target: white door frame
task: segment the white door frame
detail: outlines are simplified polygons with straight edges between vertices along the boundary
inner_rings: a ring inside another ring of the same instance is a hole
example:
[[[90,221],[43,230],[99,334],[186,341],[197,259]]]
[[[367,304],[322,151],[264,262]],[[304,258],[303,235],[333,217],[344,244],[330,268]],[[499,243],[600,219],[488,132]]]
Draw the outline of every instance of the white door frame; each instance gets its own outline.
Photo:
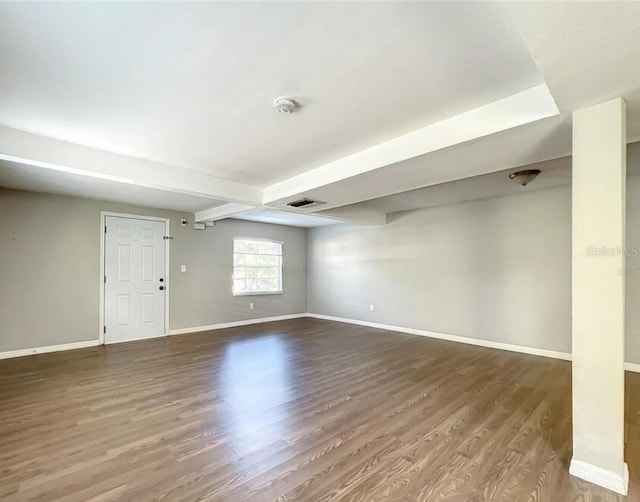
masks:
[[[105,335],[104,331],[105,325],[105,243],[105,237],[106,217],[116,217],[164,222],[165,228],[164,236],[170,237],[170,219],[151,216],[129,214],[106,211],[101,211],[100,222],[100,278],[99,276],[100,306],[99,345],[105,345]],[[164,239],[165,245],[165,318],[164,334],[160,336],[167,336],[169,332],[169,310],[170,280],[169,276],[170,270],[170,239]]]

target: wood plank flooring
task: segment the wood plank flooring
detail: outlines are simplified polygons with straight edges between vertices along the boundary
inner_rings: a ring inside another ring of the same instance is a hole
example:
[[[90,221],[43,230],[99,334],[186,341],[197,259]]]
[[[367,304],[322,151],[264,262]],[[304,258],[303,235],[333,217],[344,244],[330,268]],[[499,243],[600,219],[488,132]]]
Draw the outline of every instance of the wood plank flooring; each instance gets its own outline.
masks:
[[[640,500],[640,374],[627,374],[627,458],[631,474],[630,496],[624,498],[568,475],[571,441],[570,363],[313,319],[296,320],[0,361],[0,501],[47,501],[227,501],[231,502],[426,501],[548,501],[552,502]]]

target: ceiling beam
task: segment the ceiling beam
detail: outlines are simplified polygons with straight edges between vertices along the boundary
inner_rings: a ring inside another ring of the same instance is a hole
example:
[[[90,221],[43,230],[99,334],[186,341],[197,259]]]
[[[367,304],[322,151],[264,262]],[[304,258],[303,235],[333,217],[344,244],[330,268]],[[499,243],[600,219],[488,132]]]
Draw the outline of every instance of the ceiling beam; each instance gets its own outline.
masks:
[[[470,141],[558,114],[558,109],[546,85],[541,84],[524,91],[393,139],[311,170],[270,186],[264,189],[264,204],[283,200],[328,184],[334,183],[458,144]]]
[[[386,214],[363,208],[341,207],[364,200],[421,186],[425,171],[421,158],[450,150],[455,145],[475,145],[478,139],[488,137],[557,114],[557,107],[544,84],[407,134],[265,188],[218,178],[195,171],[91,148],[0,126],[0,159],[91,177],[180,193],[208,197],[228,203],[195,214],[197,222],[214,221],[235,216],[244,212],[271,208],[361,224],[382,225],[386,224]],[[293,210],[285,205],[287,197],[305,194],[310,191],[327,204],[310,210]],[[438,182],[470,176],[444,164],[439,168],[446,168]]]
[[[382,225],[386,224],[386,215],[367,208],[352,208],[336,208],[325,211],[313,213],[302,210],[294,210],[290,208],[280,208],[276,210],[281,213],[287,213],[314,218],[324,218],[328,220],[369,225]],[[195,222],[202,223],[234,217],[246,212],[265,211],[274,211],[273,207],[264,205],[256,206],[238,203],[229,203],[224,205],[215,207],[195,213]]]
[[[373,210],[361,207],[355,207],[346,207],[334,208],[312,213],[313,216],[322,216],[346,222],[368,225],[386,225],[387,221],[387,215]]]
[[[327,202],[310,210],[321,211],[426,187],[487,174],[566,156],[571,153],[571,116],[559,115],[487,136],[478,141],[472,141],[444,149],[330,184],[296,195],[296,198],[306,198]],[[271,205],[284,205],[285,201],[278,201]]]
[[[239,203],[229,203],[224,205],[215,207],[195,213],[195,221],[198,223],[205,223],[211,221],[215,221],[231,217],[247,211],[253,210],[257,209],[255,205],[251,205]]]
[[[5,127],[0,127],[0,159],[75,174],[150,188],[167,190],[179,193],[208,197],[220,200],[258,204],[262,202],[262,188],[215,177],[194,171],[164,164],[90,148]]]

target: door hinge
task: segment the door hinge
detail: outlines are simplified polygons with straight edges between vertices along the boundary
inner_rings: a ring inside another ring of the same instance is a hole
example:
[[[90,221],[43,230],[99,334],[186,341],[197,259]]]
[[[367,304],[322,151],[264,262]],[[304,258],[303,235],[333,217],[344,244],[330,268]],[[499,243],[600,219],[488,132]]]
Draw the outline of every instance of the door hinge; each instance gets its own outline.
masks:
[[[172,236],[163,236],[163,239],[166,240],[171,240],[175,238]]]
[[[107,232],[107,227],[105,224],[104,231],[105,235]]]
[[[103,333],[106,334],[106,326],[103,326]]]
[[[104,277],[104,282],[106,285],[107,279],[106,274]]]

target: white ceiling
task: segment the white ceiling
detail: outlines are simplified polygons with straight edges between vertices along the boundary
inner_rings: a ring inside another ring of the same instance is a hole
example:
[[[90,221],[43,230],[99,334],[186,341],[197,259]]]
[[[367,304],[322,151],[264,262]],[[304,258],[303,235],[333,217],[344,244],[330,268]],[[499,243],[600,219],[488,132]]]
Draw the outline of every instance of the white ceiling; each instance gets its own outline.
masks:
[[[266,186],[386,140],[540,84],[543,80],[516,28],[505,22],[498,9],[486,4],[307,2],[119,2],[5,3],[0,4],[3,27],[0,31],[0,124],[73,143],[187,168],[244,183]],[[277,115],[270,104],[279,95],[291,95],[303,105],[300,111],[288,118]]]
[[[481,141],[469,141],[413,158],[398,164],[394,164],[309,191],[301,194],[312,199],[331,200],[330,206],[341,206],[347,203],[374,199],[383,196],[400,193],[419,187],[424,187],[516,167],[528,165],[544,160],[565,156],[571,152],[571,122],[568,116],[557,116],[483,137]],[[383,182],[379,177],[386,174]]]
[[[22,3],[0,2],[0,158],[21,164],[0,164],[0,185],[197,212],[201,220],[234,217],[308,226],[341,220],[380,224],[390,209],[463,199],[473,192],[499,193],[503,170],[566,156],[571,152],[571,111],[621,96],[628,100],[628,139],[640,140],[640,37],[640,3],[460,2],[219,2],[134,3],[114,2]],[[291,116],[280,116],[271,108],[274,97],[292,95],[302,107]],[[304,196],[321,199],[327,204],[307,211],[281,211],[287,201]],[[551,175],[536,181],[539,187],[551,182]]]
[[[640,68],[637,57],[640,53],[640,2],[579,2],[506,2],[507,9],[521,32],[560,109],[564,111],[571,111],[600,103],[621,96],[627,96],[637,90],[640,84]]]
[[[520,186],[507,176],[516,170],[511,169],[430,186],[365,202],[358,204],[370,209],[385,213],[390,213],[437,206],[492,197],[518,194],[527,191],[536,191],[571,184],[571,157],[565,157],[535,164],[526,168],[541,169],[541,173],[535,180],[525,187]]]
[[[525,192],[543,190],[570,185],[572,158],[568,156],[532,164],[515,169],[503,170],[488,174],[461,179],[454,181],[432,185],[356,204],[353,206],[381,212],[387,214],[402,211],[407,211],[493,197],[513,195]],[[627,171],[629,175],[640,176],[640,141],[627,145]],[[524,168],[529,169],[539,169],[542,173],[534,180],[524,188],[509,178],[509,174]]]

